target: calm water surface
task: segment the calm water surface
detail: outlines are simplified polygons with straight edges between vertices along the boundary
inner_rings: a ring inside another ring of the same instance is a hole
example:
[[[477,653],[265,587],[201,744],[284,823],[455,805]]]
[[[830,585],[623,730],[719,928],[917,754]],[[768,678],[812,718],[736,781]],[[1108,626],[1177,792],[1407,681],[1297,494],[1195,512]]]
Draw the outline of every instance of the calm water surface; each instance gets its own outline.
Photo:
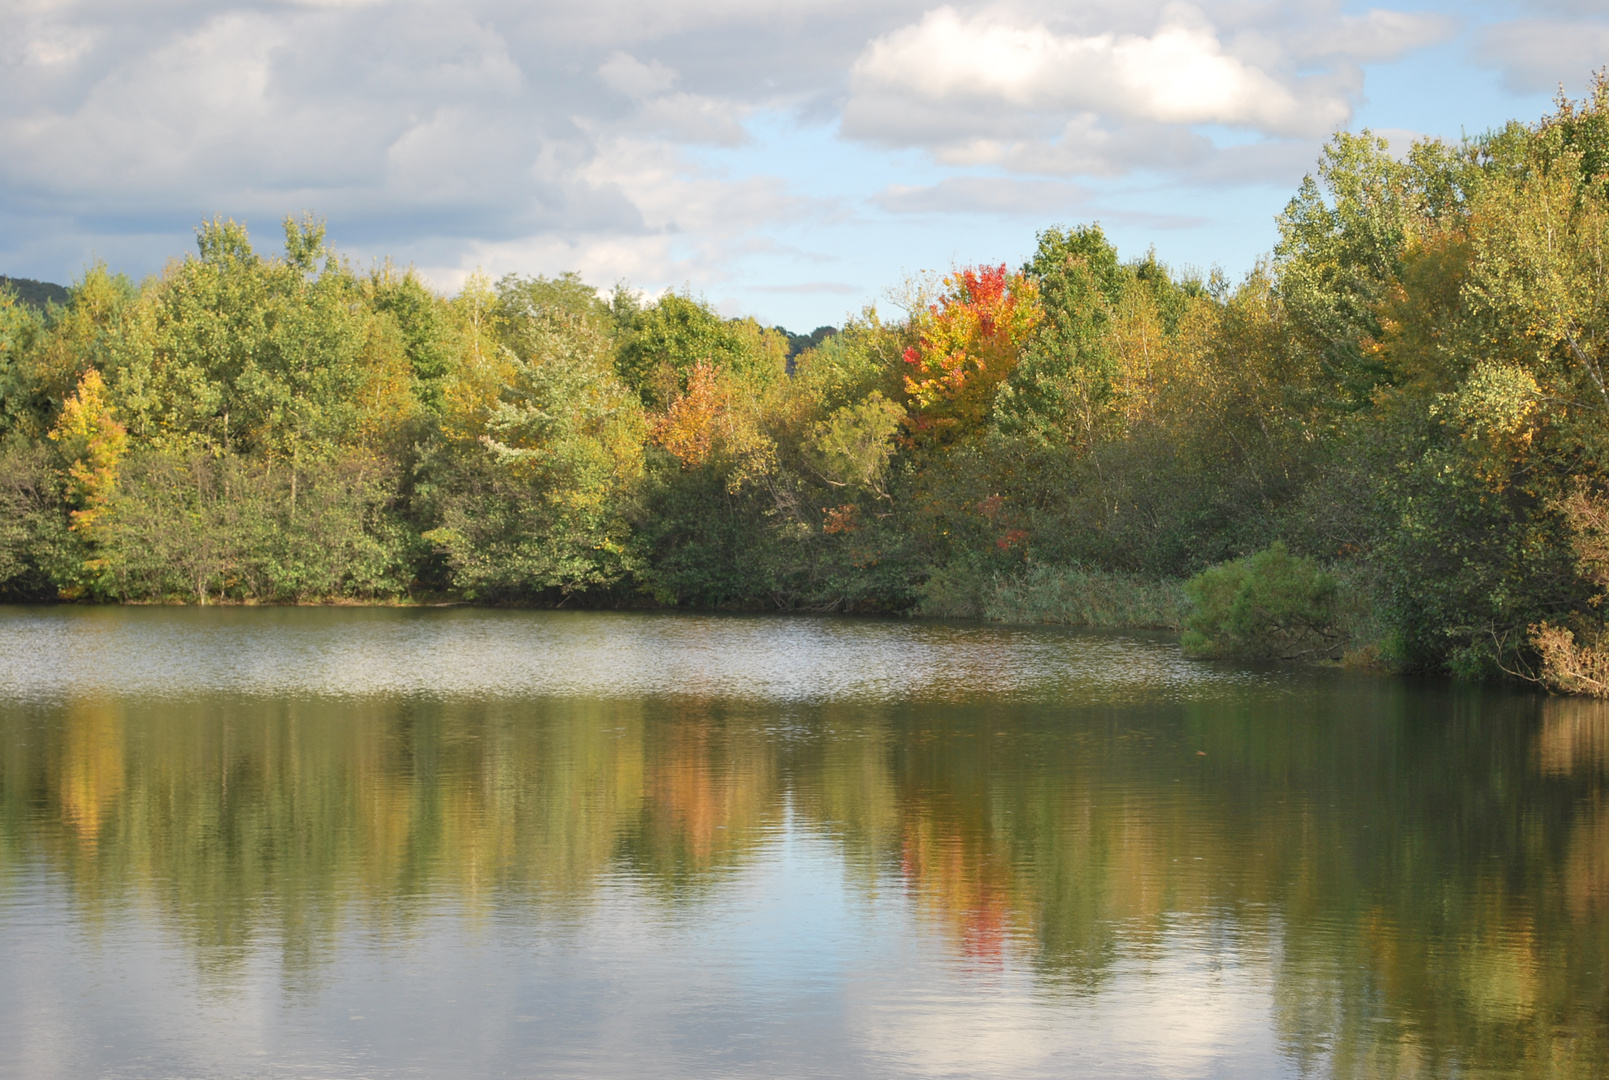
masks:
[[[1186,662],[1169,640],[866,620],[421,610],[0,609],[0,1077],[917,1077],[1604,1076],[1609,1070],[1609,712],[1599,705],[1328,671],[1259,670]]]

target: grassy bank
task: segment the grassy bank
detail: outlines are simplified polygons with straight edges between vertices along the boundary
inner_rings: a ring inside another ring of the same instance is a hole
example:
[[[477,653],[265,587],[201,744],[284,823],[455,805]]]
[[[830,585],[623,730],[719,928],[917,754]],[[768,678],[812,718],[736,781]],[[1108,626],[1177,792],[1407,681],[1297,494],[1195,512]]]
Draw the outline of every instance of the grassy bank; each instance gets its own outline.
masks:
[[[1180,580],[1074,566],[1033,564],[1018,574],[978,574],[952,568],[935,575],[923,586],[921,599],[914,612],[919,616],[978,619],[997,623],[1121,629],[1182,629],[1190,606]]]

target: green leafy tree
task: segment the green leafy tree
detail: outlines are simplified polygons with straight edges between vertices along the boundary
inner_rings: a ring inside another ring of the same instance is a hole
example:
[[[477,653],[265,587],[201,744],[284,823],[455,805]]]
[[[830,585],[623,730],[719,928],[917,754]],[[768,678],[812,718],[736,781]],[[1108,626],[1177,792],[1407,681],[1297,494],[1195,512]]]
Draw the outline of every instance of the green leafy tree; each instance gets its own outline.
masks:
[[[231,221],[211,221],[198,231],[199,255],[173,266],[155,289],[137,349],[114,368],[114,385],[136,436],[161,442],[183,443],[196,439],[219,448],[294,462],[327,446],[351,445],[358,440],[362,407],[370,379],[363,360],[368,318],[358,282],[325,245],[322,225],[286,219],[286,258],[265,260],[253,251],[245,228]]]
[[[425,463],[424,503],[438,525],[424,535],[442,551],[454,585],[470,596],[562,594],[612,585],[631,569],[621,505],[642,475],[645,427],[640,405],[612,371],[609,339],[597,320],[557,307],[531,308],[510,319],[503,332],[517,346],[501,346],[502,381],[492,396],[460,403],[466,410],[448,418],[448,439]],[[509,283],[504,296],[520,287]]]
[[[1016,370],[1001,390],[995,406],[996,424],[1005,432],[1051,442],[1071,441],[1086,449],[1097,435],[1099,413],[1110,394],[1117,367],[1108,337],[1113,312],[1124,296],[1128,282],[1116,251],[1097,224],[1068,230],[1050,229],[1040,234],[1035,254],[1022,268],[1036,283],[1043,317]]]
[[[369,302],[377,314],[390,317],[400,334],[418,399],[430,411],[439,412],[443,406],[444,388],[453,372],[453,361],[459,347],[445,303],[427,288],[412,269],[399,273],[388,261],[373,272],[365,284]]]
[[[725,320],[703,303],[683,294],[668,293],[648,309],[631,315],[631,333],[619,351],[615,366],[622,380],[640,395],[646,408],[663,408],[675,394],[685,389],[695,365],[707,364],[749,384],[764,385],[784,374],[788,342],[780,334],[760,328],[750,320]]]
[[[1377,387],[1393,382],[1396,374],[1368,344],[1382,335],[1378,311],[1401,273],[1403,257],[1411,241],[1436,224],[1459,220],[1481,175],[1468,154],[1434,141],[1416,143],[1402,159],[1392,156],[1386,141],[1366,131],[1357,135],[1338,133],[1325,147],[1316,178],[1308,175],[1278,220],[1280,237],[1274,251],[1280,296],[1296,326],[1316,352],[1334,389],[1333,404],[1342,409],[1365,407]]]

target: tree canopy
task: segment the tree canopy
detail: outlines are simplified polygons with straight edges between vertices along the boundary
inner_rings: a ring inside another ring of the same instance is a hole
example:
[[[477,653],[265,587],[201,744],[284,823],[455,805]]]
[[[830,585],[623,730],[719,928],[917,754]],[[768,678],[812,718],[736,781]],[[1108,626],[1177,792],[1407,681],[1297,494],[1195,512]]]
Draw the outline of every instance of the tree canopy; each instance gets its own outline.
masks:
[[[1336,135],[1279,217],[1275,249],[1239,283],[1120,256],[1097,223],[1046,228],[1025,264],[958,266],[896,318],[875,307],[806,335],[727,317],[690,293],[601,292],[577,276],[474,278],[450,297],[389,261],[360,272],[330,246],[322,221],[288,217],[279,254],[264,254],[241,223],[217,218],[199,227],[195,252],[140,284],[97,266],[43,307],[22,287],[0,282],[0,582],[12,597],[190,601],[453,596],[480,601],[983,613],[993,597],[1104,574],[1165,583],[1222,567],[1193,588],[1198,598],[1264,595],[1295,568],[1328,584],[1324,611],[1354,621],[1349,646],[1403,668],[1609,687],[1603,607],[1609,531],[1609,85],[1600,78],[1586,98],[1456,145],[1429,140],[1395,151],[1368,132]]]

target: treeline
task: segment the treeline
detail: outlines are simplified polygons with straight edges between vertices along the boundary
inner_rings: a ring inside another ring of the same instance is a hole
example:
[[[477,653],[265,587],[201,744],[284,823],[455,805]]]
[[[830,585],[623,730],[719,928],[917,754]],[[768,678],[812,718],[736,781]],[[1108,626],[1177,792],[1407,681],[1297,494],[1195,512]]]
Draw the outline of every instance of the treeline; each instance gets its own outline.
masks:
[[[13,597],[196,602],[452,596],[474,601],[875,611],[1164,625],[1191,618],[1196,650],[1273,656],[1354,654],[1407,669],[1542,679],[1563,690],[1609,689],[1609,652],[1600,605],[1609,581],[1609,291],[1609,85],[1600,79],[1586,99],[1456,146],[1427,140],[1398,158],[1370,135],[1338,135],[1283,213],[1273,255],[1239,283],[1174,273],[1151,258],[1123,263],[1097,226],[1046,230],[1026,266],[961,268],[940,282],[916,283],[897,318],[872,307],[793,357],[788,336],[674,293],[647,304],[625,288],[603,295],[574,277],[474,279],[450,299],[389,264],[362,273],[331,251],[313,220],[287,221],[283,257],[259,255],[241,225],[215,220],[198,230],[199,252],[140,285],[96,268],[46,313],[0,298],[0,578]]]

